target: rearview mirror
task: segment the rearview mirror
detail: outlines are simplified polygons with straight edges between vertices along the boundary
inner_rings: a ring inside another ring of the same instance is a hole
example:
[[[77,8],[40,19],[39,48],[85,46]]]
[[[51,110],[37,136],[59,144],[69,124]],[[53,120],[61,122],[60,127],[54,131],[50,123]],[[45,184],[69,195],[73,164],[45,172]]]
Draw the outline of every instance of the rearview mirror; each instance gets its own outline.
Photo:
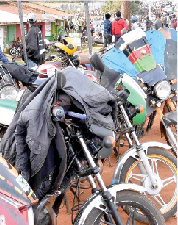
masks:
[[[91,56],[90,60],[91,64],[94,68],[98,70],[102,73],[104,72],[104,63],[100,55],[96,53],[95,53]]]
[[[66,82],[66,78],[64,74],[63,75],[62,71],[58,70],[56,76],[57,74],[57,90],[59,90],[63,88],[65,86]]]

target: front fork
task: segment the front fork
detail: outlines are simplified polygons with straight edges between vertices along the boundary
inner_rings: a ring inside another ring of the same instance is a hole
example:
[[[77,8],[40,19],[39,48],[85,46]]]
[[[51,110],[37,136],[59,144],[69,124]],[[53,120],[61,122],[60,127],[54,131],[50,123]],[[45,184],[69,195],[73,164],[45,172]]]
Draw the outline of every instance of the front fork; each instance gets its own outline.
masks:
[[[144,150],[142,145],[140,143],[135,132],[135,130],[132,125],[126,112],[122,104],[119,104],[120,109],[122,113],[124,119],[128,127],[131,132],[133,138],[135,142],[138,155],[139,155],[140,160],[139,165],[138,165],[141,172],[141,173],[145,174],[147,173],[150,179],[152,186],[153,187],[157,187],[157,180],[156,180],[151,167],[148,159],[146,151]]]
[[[80,142],[83,149],[85,155],[89,164],[91,169],[94,171],[96,171],[94,174],[98,183],[101,188],[103,195],[102,195],[107,204],[108,208],[110,211],[114,221],[116,225],[124,225],[116,207],[112,200],[112,196],[105,185],[103,180],[100,175],[99,170],[97,172],[96,168],[97,167],[94,161],[92,156],[91,156],[90,152],[87,147],[83,138],[81,135],[78,135],[78,138]],[[91,185],[93,190],[97,190],[97,188],[93,178],[91,174],[90,176],[89,174],[88,179]],[[108,218],[109,221],[111,221],[111,218]]]

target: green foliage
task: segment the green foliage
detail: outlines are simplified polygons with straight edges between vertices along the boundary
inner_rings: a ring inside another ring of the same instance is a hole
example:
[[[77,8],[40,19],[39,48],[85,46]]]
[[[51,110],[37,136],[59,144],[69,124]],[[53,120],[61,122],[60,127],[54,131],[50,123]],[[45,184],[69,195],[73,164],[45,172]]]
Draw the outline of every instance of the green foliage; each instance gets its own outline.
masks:
[[[140,14],[140,10],[141,2],[137,1],[131,1],[130,4],[130,14],[133,15],[139,15]]]
[[[112,13],[111,14],[121,10],[121,2],[119,1],[106,1],[106,4],[101,7],[101,10],[105,13],[110,12],[108,13]]]
[[[106,0],[105,5],[101,6],[103,7],[101,8],[104,13],[108,12],[110,13],[114,13],[121,10],[121,1],[107,1]],[[138,15],[140,12],[140,6],[142,3],[138,1],[130,1],[130,14],[133,15]]]

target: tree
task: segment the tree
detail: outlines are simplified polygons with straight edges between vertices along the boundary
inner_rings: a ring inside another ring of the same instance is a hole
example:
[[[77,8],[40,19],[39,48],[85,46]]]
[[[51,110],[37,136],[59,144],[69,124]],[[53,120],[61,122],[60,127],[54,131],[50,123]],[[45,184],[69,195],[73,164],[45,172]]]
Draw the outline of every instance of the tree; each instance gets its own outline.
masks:
[[[124,19],[128,19],[129,21],[130,17],[130,1],[121,1],[121,14]]]
[[[142,3],[138,1],[107,1],[106,0],[105,5],[101,6],[103,7],[101,8],[104,13],[108,12],[112,14],[113,13],[117,12],[118,11],[122,11],[121,8],[121,3],[124,2],[127,6],[122,6],[125,8],[122,13],[122,15],[124,18],[128,18],[129,18],[131,13],[131,15],[136,15],[140,14],[140,6]],[[130,13],[129,16],[128,16],[128,12]],[[125,16],[125,12],[127,15],[126,17]],[[130,8],[128,5],[130,4]]]
[[[121,10],[121,2],[119,1],[107,1],[106,4],[101,7],[101,10],[105,13],[109,12],[110,13],[112,14],[116,12]]]

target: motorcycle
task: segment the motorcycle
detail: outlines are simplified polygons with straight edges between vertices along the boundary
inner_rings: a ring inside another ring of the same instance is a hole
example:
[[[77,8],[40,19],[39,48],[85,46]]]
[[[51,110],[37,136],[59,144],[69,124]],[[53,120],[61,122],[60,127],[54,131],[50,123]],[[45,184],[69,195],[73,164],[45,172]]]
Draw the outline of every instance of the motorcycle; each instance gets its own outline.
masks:
[[[16,40],[18,41],[13,41],[12,48],[10,50],[10,54],[13,56],[18,57],[22,56],[23,50],[23,46],[20,40]]]
[[[62,68],[64,68],[68,66],[73,66],[78,67],[79,65],[79,56],[74,54],[77,50],[77,45],[74,39],[69,37],[62,38],[61,36],[61,40],[58,42],[56,42],[52,43],[53,48],[59,53],[57,55],[53,55],[49,54],[49,56],[44,60],[47,61],[60,61],[62,65]]]
[[[136,131],[139,139],[140,138],[147,134],[153,125],[156,114],[160,114],[160,122],[162,122],[162,118],[164,114],[165,107],[172,111],[176,111],[177,86],[176,88],[177,76],[176,78],[177,70],[177,56],[176,58],[177,33],[171,29],[165,30],[163,29],[159,31],[155,30],[150,30],[146,32],[146,33],[140,30],[136,31],[132,31],[122,36],[113,48],[111,44],[103,53],[102,57],[106,66],[122,74],[126,73],[127,74],[137,81],[147,95],[146,104],[147,119],[149,120],[147,127],[144,130],[145,123],[138,125]],[[165,104],[164,108],[160,107]],[[174,146],[172,146],[172,152],[173,150]],[[159,45],[156,44],[159,42]]]
[[[47,80],[57,87],[54,91],[52,107],[50,106],[50,113],[57,129],[61,130],[66,147],[66,166],[63,172],[61,181],[58,189],[52,191],[48,190],[41,198],[37,198],[36,194],[31,188],[21,175],[18,174],[15,168],[6,161],[0,157],[1,174],[0,179],[0,202],[7,202],[11,205],[8,209],[11,208],[18,216],[22,212],[22,216],[14,219],[15,221],[13,224],[44,224],[56,224],[56,219],[53,208],[48,201],[54,198],[60,202],[71,181],[75,177],[87,177],[92,187],[92,194],[88,200],[84,203],[77,216],[74,223],[75,225],[80,224],[90,225],[99,224],[104,221],[108,224],[110,223],[119,225],[124,224],[135,223],[135,213],[140,212],[146,216],[148,224],[154,225],[161,225],[165,224],[163,218],[155,204],[139,193],[146,191],[143,187],[132,184],[117,184],[113,185],[108,188],[106,187],[100,174],[95,159],[105,157],[111,154],[114,141],[114,136],[112,130],[91,123],[89,128],[87,123],[92,119],[88,117],[88,109],[79,104],[80,100],[76,101],[76,95],[70,95],[71,91],[67,88],[71,83],[71,77],[75,76],[78,81],[86,79],[87,86],[92,87],[96,91],[98,86],[74,68],[68,69],[64,70],[62,75],[60,71],[55,78],[55,75]],[[33,94],[24,104],[17,113],[16,117],[25,113],[26,107],[33,103],[34,99],[33,96],[39,96],[41,92],[47,83],[41,86]],[[8,223],[8,217],[13,217],[4,205],[1,207],[2,216],[7,225],[12,223]],[[120,212],[116,209],[116,205],[125,211],[128,218],[126,222],[122,220]],[[97,187],[93,176],[95,176],[100,188]],[[83,161],[87,161],[87,168],[83,166]],[[18,223],[18,220],[24,216],[25,218]],[[103,95],[106,90],[102,89]],[[58,165],[61,162],[57,161]],[[54,178],[54,175],[49,181]],[[30,185],[33,185],[32,180]],[[23,173],[23,168],[21,172]]]
[[[126,74],[121,75],[113,70],[108,69],[107,67],[103,65],[106,70],[100,71],[98,77],[102,85],[106,87],[116,98],[118,102],[118,119],[119,121],[116,130],[116,142],[119,142],[121,137],[125,136],[131,148],[125,152],[119,159],[113,175],[112,184],[119,183],[136,183],[145,187],[146,189],[145,195],[150,196],[158,205],[165,219],[167,219],[176,213],[177,208],[176,204],[177,200],[176,180],[177,168],[177,159],[168,151],[172,148],[165,144],[158,142],[150,142],[140,143],[134,128],[133,124],[142,124],[146,117],[146,107],[147,109],[146,101],[147,97],[136,81]],[[94,68],[98,69],[99,65],[104,64],[102,60],[96,53],[90,60]],[[122,84],[118,92],[114,89],[118,79],[120,84]],[[173,187],[173,191],[168,193],[170,197],[167,201],[167,187]],[[164,167],[166,174],[163,178],[160,172]],[[141,220],[144,221],[140,213]]]

